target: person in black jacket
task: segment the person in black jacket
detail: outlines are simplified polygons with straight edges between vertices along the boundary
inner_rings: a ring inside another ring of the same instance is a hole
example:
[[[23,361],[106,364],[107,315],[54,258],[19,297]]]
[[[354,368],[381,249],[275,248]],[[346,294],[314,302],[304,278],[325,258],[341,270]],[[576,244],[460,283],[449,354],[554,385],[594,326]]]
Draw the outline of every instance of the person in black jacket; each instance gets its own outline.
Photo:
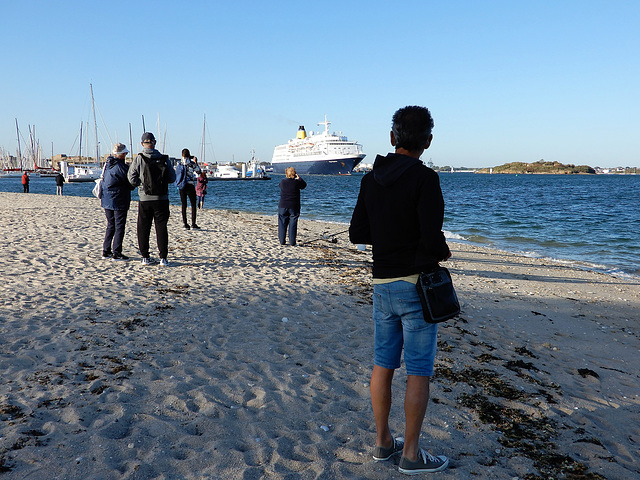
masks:
[[[279,203],[278,220],[278,234],[280,245],[286,245],[286,234],[288,229],[290,245],[295,246],[297,235],[297,225],[301,210],[300,191],[307,186],[306,182],[298,175],[293,167],[288,167],[285,171],[286,178],[282,179],[279,185],[281,191]]]
[[[130,152],[124,144],[118,143],[114,147],[111,155],[107,157],[103,173],[101,205],[104,209],[107,220],[107,226],[104,239],[102,259],[112,258],[112,260],[126,260],[130,258],[122,253],[123,242],[128,211],[130,206],[132,186],[127,179],[128,167],[125,162],[126,154]]]
[[[58,173],[55,178],[55,182],[57,187],[56,191],[56,195],[58,195],[62,196],[63,194],[63,186],[64,188],[65,179],[62,173]]]
[[[419,273],[430,269],[451,256],[442,230],[444,214],[444,202],[437,173],[422,163],[420,157],[432,142],[433,119],[428,109],[411,105],[395,112],[390,137],[396,153],[376,157],[372,171],[364,176],[350,225],[349,233],[352,243],[373,245],[373,317],[375,325],[375,356],[370,388],[377,435],[373,456],[376,461],[386,460],[402,452],[398,470],[410,474],[442,471],[447,467],[449,462],[445,456],[433,456],[419,447],[419,437],[429,398],[429,382],[432,375],[437,345],[437,324],[425,322],[416,286]],[[392,436],[388,422],[391,406],[391,386],[395,369],[400,368],[403,349],[407,376],[405,399],[405,422],[404,443]]]

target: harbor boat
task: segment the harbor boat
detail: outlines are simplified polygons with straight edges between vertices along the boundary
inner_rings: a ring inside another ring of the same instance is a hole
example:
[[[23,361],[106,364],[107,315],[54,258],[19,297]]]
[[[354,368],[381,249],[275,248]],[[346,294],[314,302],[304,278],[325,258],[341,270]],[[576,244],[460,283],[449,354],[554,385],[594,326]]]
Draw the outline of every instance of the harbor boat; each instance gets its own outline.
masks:
[[[21,177],[23,174],[23,170],[20,168],[6,168],[1,170],[0,173],[0,177]]]
[[[285,173],[285,169],[293,166],[298,174],[347,175],[366,157],[362,150],[362,146],[355,141],[349,141],[347,137],[341,134],[329,133],[329,127],[330,123],[325,114],[325,120],[316,125],[324,125],[324,131],[315,133],[311,131],[308,136],[304,126],[299,127],[296,137],[286,143],[275,147],[272,159],[272,165],[274,173]]]
[[[211,179],[216,180],[232,180],[239,179],[242,173],[234,166],[229,164],[227,165],[223,165],[219,164],[214,171]]]
[[[52,168],[44,167],[39,167],[37,165],[34,173],[38,176],[43,177],[56,177],[60,172]]]
[[[252,156],[249,162],[241,164],[241,170],[230,164],[218,164],[212,175],[207,177],[211,180],[269,180],[271,179],[266,172],[266,170],[255,156],[255,153],[252,149]]]
[[[248,164],[242,164],[242,171],[237,168],[233,165],[228,164],[224,165],[218,164],[212,175],[207,177],[210,180],[235,180],[239,181],[248,180],[254,181],[263,180],[269,180],[272,178],[269,177],[261,166],[257,165],[257,162],[252,165],[251,162]]]
[[[266,168],[260,164],[259,160],[255,156],[255,152],[252,148],[251,155],[251,159],[246,165],[246,167],[243,164],[243,170],[246,168],[246,171],[244,176],[248,179],[259,180],[269,180],[270,178],[267,173]]]
[[[102,171],[101,167],[97,165],[86,164],[84,165],[76,164],[70,165],[66,162],[62,161],[59,163],[61,172],[65,178],[65,181],[69,183],[92,182],[100,178]]]

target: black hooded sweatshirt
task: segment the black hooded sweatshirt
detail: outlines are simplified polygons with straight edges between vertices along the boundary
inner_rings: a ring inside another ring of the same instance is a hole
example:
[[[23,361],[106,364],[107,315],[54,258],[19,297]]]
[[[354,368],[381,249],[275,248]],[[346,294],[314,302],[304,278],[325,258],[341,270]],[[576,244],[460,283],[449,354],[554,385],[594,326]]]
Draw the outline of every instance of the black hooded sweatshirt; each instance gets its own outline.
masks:
[[[437,173],[425,165],[418,159],[404,155],[391,153],[384,157],[377,155],[372,172],[363,177],[359,194],[350,224],[349,233],[351,242],[358,244],[369,244],[373,246],[373,277],[380,279],[408,276],[432,269],[436,264],[449,256],[449,249],[442,231],[444,212],[444,202]]]

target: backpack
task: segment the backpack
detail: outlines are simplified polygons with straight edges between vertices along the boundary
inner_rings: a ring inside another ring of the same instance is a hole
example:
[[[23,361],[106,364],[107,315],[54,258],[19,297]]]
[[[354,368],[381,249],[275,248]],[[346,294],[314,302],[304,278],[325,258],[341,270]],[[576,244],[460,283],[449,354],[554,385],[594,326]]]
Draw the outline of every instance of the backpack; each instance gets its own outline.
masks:
[[[146,195],[166,195],[168,192],[167,172],[168,170],[167,164],[168,156],[163,154],[162,157],[152,159],[142,154],[139,155],[142,157],[142,182],[143,190]]]

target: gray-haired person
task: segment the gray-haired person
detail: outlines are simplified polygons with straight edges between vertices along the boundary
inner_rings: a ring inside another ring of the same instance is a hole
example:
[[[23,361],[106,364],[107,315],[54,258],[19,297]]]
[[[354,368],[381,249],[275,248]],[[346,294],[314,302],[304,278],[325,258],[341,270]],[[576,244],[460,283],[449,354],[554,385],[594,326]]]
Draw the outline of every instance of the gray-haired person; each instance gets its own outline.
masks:
[[[116,261],[130,259],[122,252],[127,216],[130,205],[132,188],[127,176],[129,167],[125,162],[126,156],[129,152],[125,144],[119,143],[114,146],[111,155],[107,157],[105,164],[102,183],[101,205],[105,212],[107,224],[103,246],[102,259],[111,258]]]
[[[349,232],[351,242],[358,244],[369,244],[373,246],[373,307],[375,355],[370,387],[376,430],[376,445],[372,457],[378,461],[386,460],[402,452],[398,471],[407,474],[437,472],[445,469],[450,461],[444,456],[434,456],[419,447],[419,438],[429,398],[429,381],[433,373],[437,342],[437,324],[425,322],[416,286],[419,273],[430,269],[451,256],[443,233],[444,203],[437,173],[423,164],[419,157],[431,145],[433,122],[429,109],[410,105],[394,113],[390,141],[396,152],[376,157],[372,171],[363,177],[358,198],[352,217]],[[392,435],[389,425],[392,380],[395,370],[400,367],[403,349],[407,376],[404,404],[405,418],[404,443]]]

